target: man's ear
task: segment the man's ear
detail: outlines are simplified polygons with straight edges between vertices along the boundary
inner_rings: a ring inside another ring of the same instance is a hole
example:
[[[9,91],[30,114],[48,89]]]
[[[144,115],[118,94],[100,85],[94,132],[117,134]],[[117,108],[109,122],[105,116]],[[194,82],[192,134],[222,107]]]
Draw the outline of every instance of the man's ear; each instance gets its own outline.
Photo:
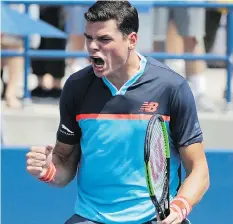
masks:
[[[136,32],[132,32],[132,33],[128,35],[129,45],[129,49],[132,50],[136,48],[137,40],[138,40],[138,36]]]

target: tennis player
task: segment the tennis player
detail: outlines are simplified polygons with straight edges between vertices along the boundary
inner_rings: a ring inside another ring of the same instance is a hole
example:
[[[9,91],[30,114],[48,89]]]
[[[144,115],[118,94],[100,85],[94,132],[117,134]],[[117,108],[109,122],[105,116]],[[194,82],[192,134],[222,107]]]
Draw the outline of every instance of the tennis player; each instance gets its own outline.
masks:
[[[127,1],[98,1],[88,9],[85,15],[86,23],[85,33],[86,45],[91,61],[91,65],[70,76],[65,85],[60,100],[60,123],[57,133],[57,141],[54,147],[50,146],[32,147],[27,155],[27,171],[40,180],[52,185],[61,187],[67,185],[77,174],[77,200],[75,206],[75,213],[65,224],[88,223],[149,223],[178,224],[189,214],[191,210],[202,198],[209,186],[209,179],[208,168],[202,142],[203,142],[202,132],[199,125],[194,99],[186,80],[163,64],[151,58],[143,56],[136,51],[139,23],[137,10]],[[155,112],[165,116],[169,128],[171,153],[170,182],[171,212],[169,216],[161,222],[156,219],[155,209],[150,199],[146,183],[144,164],[144,143],[146,130],[149,119]],[[182,162],[188,175],[181,186],[179,171]]]

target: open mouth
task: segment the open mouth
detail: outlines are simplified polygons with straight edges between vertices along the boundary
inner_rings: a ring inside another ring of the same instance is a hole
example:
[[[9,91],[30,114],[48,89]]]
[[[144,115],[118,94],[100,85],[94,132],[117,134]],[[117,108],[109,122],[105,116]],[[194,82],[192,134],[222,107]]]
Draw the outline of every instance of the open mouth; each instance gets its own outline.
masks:
[[[90,61],[91,59],[92,65],[93,63],[95,67],[102,68],[103,67],[105,62],[104,61],[102,58],[95,56],[90,56]]]

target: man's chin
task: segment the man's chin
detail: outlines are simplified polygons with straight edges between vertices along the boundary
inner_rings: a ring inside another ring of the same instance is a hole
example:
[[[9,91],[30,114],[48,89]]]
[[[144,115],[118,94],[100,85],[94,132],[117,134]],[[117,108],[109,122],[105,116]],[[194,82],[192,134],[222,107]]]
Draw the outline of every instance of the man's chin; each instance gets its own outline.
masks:
[[[96,71],[94,70],[95,75],[100,78],[108,76],[109,72],[105,70],[100,72],[98,71]]]
[[[106,76],[104,72],[100,73],[102,72],[98,72],[94,71],[95,75],[100,78],[108,76],[107,75]]]

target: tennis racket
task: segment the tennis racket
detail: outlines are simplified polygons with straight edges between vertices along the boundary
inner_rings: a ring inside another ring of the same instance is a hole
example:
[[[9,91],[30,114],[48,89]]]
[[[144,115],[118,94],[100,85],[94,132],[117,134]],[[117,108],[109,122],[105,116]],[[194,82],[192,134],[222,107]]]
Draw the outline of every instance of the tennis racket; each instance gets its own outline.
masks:
[[[144,152],[144,156],[146,175],[146,179],[147,185],[149,192],[150,197],[155,207],[156,213],[160,220],[164,220],[170,213],[169,204],[169,186],[170,164],[170,153],[168,136],[167,132],[166,125],[162,116],[157,114],[153,115],[149,121],[146,132]]]
[[[162,116],[157,114],[150,118],[147,128],[146,132],[144,152],[144,158],[146,174],[146,179],[147,185],[149,192],[150,197],[155,207],[156,213],[160,220],[164,220],[170,213],[170,207],[169,209],[170,199],[169,201],[170,193],[169,189],[170,175],[170,151],[168,135],[166,125]],[[182,220],[182,224],[188,224],[190,223],[188,219]]]

